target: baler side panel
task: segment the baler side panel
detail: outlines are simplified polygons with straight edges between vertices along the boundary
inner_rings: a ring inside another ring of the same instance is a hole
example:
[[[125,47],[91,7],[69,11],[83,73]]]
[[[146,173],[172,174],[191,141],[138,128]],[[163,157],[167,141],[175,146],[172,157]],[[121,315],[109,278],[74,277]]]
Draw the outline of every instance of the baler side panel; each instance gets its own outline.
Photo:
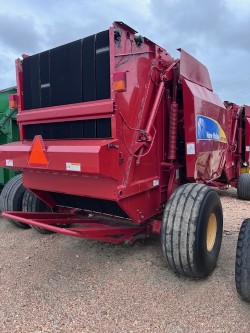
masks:
[[[228,132],[226,120],[227,120],[226,110],[224,106],[217,95],[203,87],[184,79],[183,82],[184,109],[185,138],[186,146],[186,167],[187,177],[194,180],[198,180],[209,181],[220,177],[224,166],[227,149],[227,142]]]
[[[150,71],[155,54],[155,44],[144,43],[141,47],[137,47],[136,44],[131,42],[130,39],[125,39],[126,32],[122,31],[123,38],[119,47],[115,46],[115,71],[126,72],[127,90],[124,92],[115,94],[116,117],[118,133],[117,134],[120,144],[120,151],[123,155],[124,161],[120,166],[120,183],[126,186],[141,179],[153,176],[158,176],[158,171],[156,167],[156,163],[152,164],[152,158],[155,158],[157,153],[155,143],[149,153],[143,159],[140,165],[136,166],[136,159],[134,156],[133,146],[137,141],[139,134],[139,129],[144,129],[146,120],[149,114],[157,88],[156,84],[151,86]],[[149,94],[151,98],[147,106],[147,111],[142,107],[147,91],[148,85],[151,88]],[[132,34],[131,39],[134,38]],[[129,54],[126,56],[123,54]]]
[[[155,215],[161,207],[160,204],[166,200],[166,195],[168,180],[168,176],[166,172],[164,173],[161,163],[165,157],[167,144],[166,139],[167,135],[166,108],[165,98],[162,99],[155,119],[153,129],[150,134],[153,139],[144,150],[139,165],[137,162],[138,151],[136,147],[139,143],[140,131],[146,128],[157,92],[160,80],[159,81],[158,57],[159,57],[157,45],[145,39],[143,43],[138,46],[134,41],[134,35],[127,32],[118,23],[117,28],[121,30],[121,41],[119,46],[115,44],[115,72],[126,72],[126,86],[127,88],[125,92],[115,94],[115,111],[117,132],[117,136],[119,143],[119,151],[122,157],[122,163],[120,164],[119,193],[119,203],[122,207],[132,219],[140,223],[145,219]],[[169,62],[173,59],[162,50],[161,57],[162,61]],[[130,197],[125,194],[137,188],[137,184],[140,184],[142,192],[138,189],[137,193]],[[147,179],[152,179],[148,185]]]

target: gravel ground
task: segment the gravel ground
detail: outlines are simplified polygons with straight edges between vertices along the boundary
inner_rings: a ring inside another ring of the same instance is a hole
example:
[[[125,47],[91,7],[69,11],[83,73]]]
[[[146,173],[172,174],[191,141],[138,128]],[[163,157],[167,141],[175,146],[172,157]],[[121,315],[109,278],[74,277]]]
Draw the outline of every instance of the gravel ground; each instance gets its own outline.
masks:
[[[236,199],[236,194],[234,190],[220,192],[224,213],[224,234],[222,248],[217,267],[212,275],[204,280],[195,281],[175,276],[164,263],[159,240],[154,239],[136,243],[133,247],[101,243],[60,235],[42,235],[33,230],[21,230],[4,221],[0,225],[1,240],[0,248],[0,333],[42,333],[72,332],[77,333],[110,332],[150,332],[181,333],[201,332],[250,333],[250,305],[242,301],[236,293],[234,281],[235,250],[239,228],[243,219],[250,217],[250,204]]]

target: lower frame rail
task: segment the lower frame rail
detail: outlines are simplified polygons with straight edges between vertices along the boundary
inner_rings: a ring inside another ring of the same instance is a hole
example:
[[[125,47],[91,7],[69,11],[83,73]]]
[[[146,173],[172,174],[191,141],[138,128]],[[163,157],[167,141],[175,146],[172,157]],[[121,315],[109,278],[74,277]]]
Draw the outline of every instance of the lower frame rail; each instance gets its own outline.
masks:
[[[70,213],[53,213],[35,212],[37,213],[29,212],[11,212],[7,211],[2,213],[2,216],[6,218],[11,219],[37,227],[46,229],[54,232],[76,237],[86,238],[96,240],[114,243],[120,243],[124,241],[133,242],[134,236],[140,235],[141,236],[149,237],[152,232],[152,227],[150,223],[146,223],[137,226],[127,222],[122,222],[121,220],[113,221],[102,220],[100,217],[91,217]]]

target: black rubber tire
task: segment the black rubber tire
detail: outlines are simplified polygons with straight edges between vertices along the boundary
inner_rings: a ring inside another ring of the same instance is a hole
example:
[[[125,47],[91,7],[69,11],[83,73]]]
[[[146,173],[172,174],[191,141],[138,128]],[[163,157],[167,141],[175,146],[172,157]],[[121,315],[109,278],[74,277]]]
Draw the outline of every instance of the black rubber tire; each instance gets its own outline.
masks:
[[[30,191],[27,188],[23,196],[22,207],[24,212],[44,212],[48,211],[48,207],[38,198]],[[39,232],[43,234],[49,234],[53,233],[52,231],[42,228],[36,226],[30,225],[33,228]]]
[[[240,175],[239,180],[237,187],[237,192],[238,198],[242,199],[243,200],[250,200],[250,174],[248,173],[244,173]]]
[[[220,199],[217,193],[209,187],[201,184],[195,184],[191,183],[180,186],[172,195],[168,201],[164,211],[161,232],[161,242],[164,257],[170,267],[176,274],[194,278],[201,278],[207,276],[212,272],[216,265],[221,245],[223,229],[223,214]],[[214,242],[210,250],[207,246],[208,223],[212,215],[216,220],[214,231]]]
[[[0,200],[0,207],[1,211],[22,211],[22,201],[25,190],[25,189],[22,184],[22,176],[23,175],[19,174],[10,179],[6,184],[3,189],[1,193]],[[7,219],[8,221],[17,227],[21,228],[26,229],[30,227],[28,224],[22,223],[11,219]]]
[[[236,253],[235,272],[235,279],[236,287],[237,291],[242,298],[250,303],[250,218],[243,221],[241,226],[238,238]]]

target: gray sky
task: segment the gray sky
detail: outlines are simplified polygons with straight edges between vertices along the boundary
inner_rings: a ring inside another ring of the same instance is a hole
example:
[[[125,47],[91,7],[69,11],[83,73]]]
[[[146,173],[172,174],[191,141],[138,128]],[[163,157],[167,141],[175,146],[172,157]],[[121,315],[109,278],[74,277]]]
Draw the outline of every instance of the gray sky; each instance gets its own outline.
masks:
[[[24,54],[34,54],[51,48],[106,29],[116,20],[125,22],[140,33],[168,50],[173,57],[178,57],[177,48],[182,48],[196,57],[208,67],[213,85],[214,91],[218,93],[222,100],[229,100],[239,104],[250,104],[250,40],[249,33],[250,11],[250,0],[129,0],[116,1],[112,0],[25,0],[0,0],[0,89],[15,85],[15,77],[14,60]]]

